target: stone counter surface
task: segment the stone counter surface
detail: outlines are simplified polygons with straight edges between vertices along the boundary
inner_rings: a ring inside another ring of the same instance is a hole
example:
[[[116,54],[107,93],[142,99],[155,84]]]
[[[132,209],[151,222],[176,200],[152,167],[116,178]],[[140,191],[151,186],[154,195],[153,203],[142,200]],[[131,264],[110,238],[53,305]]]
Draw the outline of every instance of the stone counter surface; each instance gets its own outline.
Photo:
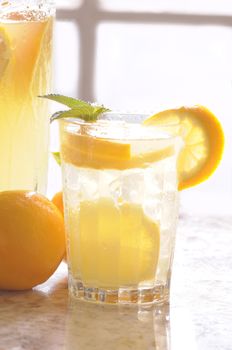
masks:
[[[98,305],[70,300],[67,289],[67,268],[63,262],[54,275],[44,284],[31,291],[23,292],[0,292],[0,350],[89,350],[112,349],[129,350],[232,350],[232,217],[192,217],[186,216],[181,218],[177,236],[170,304],[157,308],[143,308],[119,306]]]

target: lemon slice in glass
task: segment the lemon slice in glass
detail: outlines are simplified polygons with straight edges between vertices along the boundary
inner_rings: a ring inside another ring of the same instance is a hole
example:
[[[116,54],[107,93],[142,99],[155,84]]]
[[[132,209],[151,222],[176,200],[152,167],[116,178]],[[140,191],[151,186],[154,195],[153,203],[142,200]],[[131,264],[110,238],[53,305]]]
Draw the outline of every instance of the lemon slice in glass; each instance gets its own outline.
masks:
[[[145,168],[151,163],[156,162],[165,158],[173,155],[175,151],[173,144],[165,144],[159,149],[148,152],[139,152],[135,153],[130,143],[126,143],[107,140],[82,135],[72,134],[70,133],[65,136],[61,145],[63,160],[76,166],[85,167],[96,169],[112,169],[123,170],[135,168]]]
[[[109,198],[103,197],[96,201],[81,201],[78,211],[70,210],[67,213],[70,224],[70,232],[69,233],[71,265],[72,270],[75,275],[80,274],[86,285],[97,279],[99,285],[104,288],[118,288],[123,285],[132,285],[136,286],[141,282],[153,280],[156,272],[159,257],[160,245],[160,228],[158,223],[151,220],[144,212],[141,205],[133,203],[125,202],[120,206],[116,207],[114,201]]]

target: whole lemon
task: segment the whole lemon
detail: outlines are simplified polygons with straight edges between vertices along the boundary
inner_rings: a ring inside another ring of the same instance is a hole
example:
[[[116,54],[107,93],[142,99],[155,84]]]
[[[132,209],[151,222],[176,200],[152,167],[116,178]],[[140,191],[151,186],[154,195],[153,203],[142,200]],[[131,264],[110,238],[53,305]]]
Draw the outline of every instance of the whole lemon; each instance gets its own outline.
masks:
[[[57,268],[63,257],[65,252],[65,236],[63,216],[54,204],[42,195],[33,192],[23,191],[6,191],[0,193],[0,289],[11,290],[22,290],[29,289],[47,280]]]
[[[64,211],[63,198],[63,193],[61,192],[57,192],[52,199],[52,202],[55,204],[62,214],[63,215],[64,215]]]
[[[64,216],[64,209],[63,196],[63,192],[57,192],[52,199],[52,201],[60,211],[63,216]],[[64,260],[66,263],[67,259],[67,254],[65,254],[64,256]]]

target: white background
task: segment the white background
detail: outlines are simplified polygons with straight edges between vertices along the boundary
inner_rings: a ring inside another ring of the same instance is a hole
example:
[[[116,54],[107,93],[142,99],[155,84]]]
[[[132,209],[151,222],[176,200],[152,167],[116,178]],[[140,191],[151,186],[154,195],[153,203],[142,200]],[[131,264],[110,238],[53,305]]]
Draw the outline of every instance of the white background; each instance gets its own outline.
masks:
[[[203,104],[210,108],[219,118],[225,130],[226,140],[226,148],[222,163],[211,179],[197,187],[182,192],[182,212],[225,214],[232,213],[232,161],[231,157],[232,143],[231,139],[232,127],[232,1],[228,0],[159,0],[66,0],[57,2],[58,7],[55,34],[55,58],[54,91],[91,101],[97,101],[112,109],[130,111],[150,112],[186,104]],[[59,168],[51,158],[50,166],[49,189],[49,196],[61,188]],[[52,125],[51,150],[58,150],[57,125]]]

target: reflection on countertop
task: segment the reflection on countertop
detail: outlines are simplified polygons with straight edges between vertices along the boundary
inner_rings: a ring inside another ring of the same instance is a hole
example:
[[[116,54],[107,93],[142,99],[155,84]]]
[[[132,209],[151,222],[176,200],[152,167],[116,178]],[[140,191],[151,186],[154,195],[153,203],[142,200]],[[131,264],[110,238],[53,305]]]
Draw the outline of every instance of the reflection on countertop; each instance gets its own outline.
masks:
[[[67,288],[67,269],[66,264],[62,263],[54,275],[44,284],[31,291],[23,292],[0,292],[0,350],[35,350],[39,349],[54,350],[95,350],[99,349],[136,350],[210,350],[230,350],[232,342],[231,326],[232,322],[232,277],[231,273],[232,263],[231,239],[232,225],[232,218],[226,217],[210,217],[198,218],[186,217],[181,219],[178,234],[171,292],[171,304],[158,307],[115,306],[94,304],[74,300],[69,298]]]
[[[66,345],[68,350],[101,349],[136,349],[169,349],[169,305],[163,307],[155,308],[149,310],[143,309],[138,309],[132,306],[129,307],[123,306],[118,307],[106,305],[90,305],[85,302],[81,302],[71,301],[67,318],[66,339]]]

